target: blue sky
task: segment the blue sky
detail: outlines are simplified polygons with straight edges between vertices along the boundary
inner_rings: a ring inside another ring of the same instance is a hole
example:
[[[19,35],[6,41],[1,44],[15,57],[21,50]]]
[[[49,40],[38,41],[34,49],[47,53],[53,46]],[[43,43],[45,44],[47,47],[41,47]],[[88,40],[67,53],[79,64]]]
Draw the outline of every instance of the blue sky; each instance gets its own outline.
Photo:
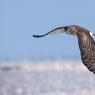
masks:
[[[53,36],[49,36],[44,38],[38,39],[33,38],[32,35],[35,34],[42,34],[47,32],[57,27],[67,25],[76,24],[84,27],[92,31],[93,33],[95,30],[95,11],[94,13],[95,7],[95,2],[94,0],[90,1],[92,0],[1,0],[0,3],[0,50],[0,60],[4,60],[9,59],[13,60],[16,59],[22,59],[22,60],[34,58],[64,58],[62,59],[68,58],[68,59],[72,58],[76,59],[76,58],[80,59],[80,53],[78,47],[77,39],[75,36],[71,36],[63,34],[61,34]]]

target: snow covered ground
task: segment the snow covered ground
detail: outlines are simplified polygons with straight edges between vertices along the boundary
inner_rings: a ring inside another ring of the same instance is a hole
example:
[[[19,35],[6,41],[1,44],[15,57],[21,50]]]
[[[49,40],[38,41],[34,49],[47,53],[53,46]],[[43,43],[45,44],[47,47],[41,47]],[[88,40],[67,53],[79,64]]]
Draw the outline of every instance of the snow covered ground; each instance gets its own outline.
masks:
[[[75,61],[45,61],[39,62],[26,61],[22,62],[1,62],[0,65],[0,95],[95,95],[95,75],[86,69],[86,68],[81,62]]]

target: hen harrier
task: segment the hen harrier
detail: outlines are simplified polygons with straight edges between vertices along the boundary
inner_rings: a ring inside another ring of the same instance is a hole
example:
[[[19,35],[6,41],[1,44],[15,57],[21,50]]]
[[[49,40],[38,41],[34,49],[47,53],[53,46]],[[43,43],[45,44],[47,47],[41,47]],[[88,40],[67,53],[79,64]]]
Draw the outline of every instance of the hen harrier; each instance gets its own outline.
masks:
[[[38,38],[43,37],[47,35],[50,35],[60,33],[66,32],[67,34],[76,35],[78,39],[79,47],[81,55],[81,58],[83,63],[89,70],[95,74],[95,43],[94,39],[95,35],[93,33],[86,29],[79,26],[74,25],[71,25],[67,26],[55,28],[54,30],[52,30],[49,32],[43,35],[34,35],[32,36]]]

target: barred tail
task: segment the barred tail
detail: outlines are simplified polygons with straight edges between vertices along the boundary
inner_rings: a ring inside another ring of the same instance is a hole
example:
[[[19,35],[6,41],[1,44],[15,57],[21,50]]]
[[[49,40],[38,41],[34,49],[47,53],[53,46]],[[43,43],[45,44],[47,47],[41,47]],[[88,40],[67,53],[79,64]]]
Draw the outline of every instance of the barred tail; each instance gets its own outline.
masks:
[[[34,35],[32,36],[38,38],[43,37],[47,35],[51,35],[59,33],[63,33],[63,32],[67,31],[68,27],[69,26],[65,26],[63,27],[59,27],[54,29],[47,33],[43,35]]]

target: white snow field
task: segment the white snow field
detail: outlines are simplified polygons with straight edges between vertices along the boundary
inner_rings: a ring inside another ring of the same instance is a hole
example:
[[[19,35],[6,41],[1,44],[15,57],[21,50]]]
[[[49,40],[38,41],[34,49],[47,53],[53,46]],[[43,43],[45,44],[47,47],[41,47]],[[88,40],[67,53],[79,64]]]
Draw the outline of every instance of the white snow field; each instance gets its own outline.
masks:
[[[75,61],[62,61],[58,60],[60,61],[46,61],[34,62],[30,61],[18,62],[1,62],[0,65],[0,95],[95,95],[95,75],[89,71],[87,69],[82,63],[83,62]]]

